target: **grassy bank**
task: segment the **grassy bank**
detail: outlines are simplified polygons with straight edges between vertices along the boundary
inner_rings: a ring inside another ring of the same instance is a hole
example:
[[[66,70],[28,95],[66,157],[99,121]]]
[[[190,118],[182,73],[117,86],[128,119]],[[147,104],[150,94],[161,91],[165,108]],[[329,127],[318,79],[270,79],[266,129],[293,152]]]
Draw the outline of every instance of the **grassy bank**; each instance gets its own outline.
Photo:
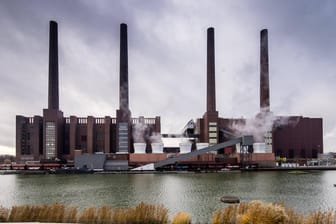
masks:
[[[162,224],[160,223],[185,224],[192,223],[192,218],[190,214],[183,212],[177,212],[169,221],[168,214],[168,209],[161,205],[157,205],[141,203],[134,207],[122,209],[108,206],[83,208],[81,210],[76,207],[68,207],[62,204],[56,203],[49,205],[30,205],[14,206],[10,208],[0,207],[0,222],[46,222],[69,223],[118,223],[122,224],[135,223]],[[322,211],[318,211],[305,215],[298,213],[291,209],[286,207],[282,204],[267,203],[259,201],[254,201],[246,203],[241,203],[236,205],[232,205],[217,211],[209,215],[212,224],[269,224],[285,223],[298,224],[336,224],[336,210]]]

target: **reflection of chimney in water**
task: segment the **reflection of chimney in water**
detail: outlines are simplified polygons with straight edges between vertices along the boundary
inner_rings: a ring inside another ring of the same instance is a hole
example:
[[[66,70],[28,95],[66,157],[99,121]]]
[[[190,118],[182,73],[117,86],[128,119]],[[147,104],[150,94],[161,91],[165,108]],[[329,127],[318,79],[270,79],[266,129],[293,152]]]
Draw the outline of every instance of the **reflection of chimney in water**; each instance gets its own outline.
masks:
[[[269,112],[270,110],[270,104],[269,75],[269,68],[268,47],[268,33],[267,29],[263,29],[260,34],[260,63],[260,108],[261,112]]]
[[[216,101],[215,80],[215,58],[214,37],[214,29],[215,28],[211,27],[207,29],[207,112],[215,112],[216,110]]]
[[[58,38],[57,23],[54,21],[50,21],[49,45],[49,71],[48,92],[48,109],[53,109],[58,110],[59,108],[59,101],[58,80]]]
[[[120,90],[119,88],[120,94],[119,92],[120,98],[120,110],[126,112],[130,111],[129,110],[129,106],[128,85],[128,57],[127,36],[127,24],[122,23],[120,26]]]

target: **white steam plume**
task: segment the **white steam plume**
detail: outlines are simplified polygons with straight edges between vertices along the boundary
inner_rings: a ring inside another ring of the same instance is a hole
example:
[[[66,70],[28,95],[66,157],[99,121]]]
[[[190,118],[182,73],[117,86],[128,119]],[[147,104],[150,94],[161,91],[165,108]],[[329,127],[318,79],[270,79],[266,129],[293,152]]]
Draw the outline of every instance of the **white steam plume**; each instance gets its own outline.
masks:
[[[300,117],[292,117],[288,116],[284,117],[280,116],[274,116],[272,112],[265,112],[263,113],[259,113],[258,115],[251,119],[246,119],[245,122],[236,122],[231,125],[231,128],[235,134],[240,136],[243,135],[253,135],[255,143],[256,142],[264,142],[264,136],[266,132],[269,132],[274,130],[275,128],[283,126],[295,126],[299,121]]]

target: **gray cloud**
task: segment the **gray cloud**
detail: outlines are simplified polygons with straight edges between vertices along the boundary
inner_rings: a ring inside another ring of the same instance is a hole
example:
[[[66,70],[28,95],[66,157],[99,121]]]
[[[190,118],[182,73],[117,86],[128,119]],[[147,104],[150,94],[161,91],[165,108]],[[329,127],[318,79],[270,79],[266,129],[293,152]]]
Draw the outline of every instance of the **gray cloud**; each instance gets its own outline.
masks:
[[[115,115],[115,111],[119,106],[118,86],[119,62],[119,24],[123,22],[128,23],[129,51],[130,106],[133,116],[161,116],[162,132],[178,132],[190,118],[201,117],[205,111],[206,29],[210,26],[215,27],[217,100],[217,109],[222,117],[250,117],[258,113],[259,97],[259,31],[263,28],[269,28],[271,100],[271,108],[274,113],[281,115],[292,114],[324,118],[325,151],[335,151],[335,142],[336,118],[333,114],[336,108],[332,103],[336,96],[335,91],[336,75],[334,62],[336,49],[334,42],[336,35],[335,17],[336,13],[336,4],[332,1],[277,1],[259,0],[242,2],[238,1],[153,1],[102,1],[30,0],[22,1],[0,1],[0,24],[2,31],[0,37],[0,98],[1,102],[0,119],[0,146],[7,150],[15,147],[15,114],[30,116],[41,113],[47,102],[48,42],[48,22],[52,19],[59,23],[60,98],[60,105],[66,116],[71,115],[85,116],[90,115],[98,116]]]

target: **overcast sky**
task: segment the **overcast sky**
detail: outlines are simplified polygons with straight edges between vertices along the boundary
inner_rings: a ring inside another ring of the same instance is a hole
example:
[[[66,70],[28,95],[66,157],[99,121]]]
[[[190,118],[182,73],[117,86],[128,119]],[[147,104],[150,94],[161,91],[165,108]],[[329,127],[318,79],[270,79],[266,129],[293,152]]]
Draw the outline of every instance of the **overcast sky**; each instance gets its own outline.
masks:
[[[267,27],[269,36],[269,49],[271,110],[277,115],[294,115],[323,118],[325,152],[336,150],[336,2],[332,0],[328,1],[302,0],[252,0],[248,1],[184,0],[167,1],[157,0],[146,1],[116,0],[74,0],[70,1],[62,0],[55,1],[41,0],[0,0],[0,7],[0,153],[15,153],[15,115],[29,116],[42,115],[42,109],[47,107],[48,47],[49,20],[58,21],[59,39],[59,61],[60,107],[65,116],[114,116],[119,103],[118,87],[119,79],[119,23],[128,23],[130,107],[133,117],[143,116],[148,117],[161,116],[162,133],[179,133],[188,120],[203,116],[206,109],[206,29],[211,26],[215,28],[216,85],[217,109],[221,117],[230,118],[252,118],[259,110],[259,54],[260,30]]]

